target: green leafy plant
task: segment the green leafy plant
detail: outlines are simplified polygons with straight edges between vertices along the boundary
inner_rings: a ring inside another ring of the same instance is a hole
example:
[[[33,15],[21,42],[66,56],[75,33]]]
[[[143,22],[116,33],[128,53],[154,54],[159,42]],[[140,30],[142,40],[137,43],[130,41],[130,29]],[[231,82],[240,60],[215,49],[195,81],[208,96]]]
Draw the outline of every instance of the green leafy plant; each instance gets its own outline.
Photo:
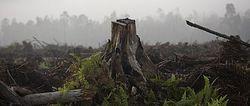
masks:
[[[123,88],[124,87],[118,86],[114,88],[113,88],[107,97],[105,97],[103,102],[102,105],[105,106],[126,106],[130,105],[128,103],[128,97],[129,97],[126,92]]]
[[[49,62],[43,61],[45,62],[42,62],[37,66],[41,69],[47,69],[47,71],[50,67],[50,66]]]
[[[197,93],[193,92],[195,91],[189,87],[186,88],[185,91],[182,96],[178,101],[178,99],[172,100],[166,99],[164,103],[164,106],[201,106],[226,106],[227,104],[226,96],[222,97],[218,96],[217,91],[218,93],[218,89],[215,89],[210,85],[209,80],[206,76],[204,76],[204,80],[205,84],[203,89]]]
[[[161,77],[157,77],[154,79],[152,79],[150,80],[158,86],[160,86],[161,92],[162,92],[164,93],[158,94],[162,96],[160,97],[164,99],[164,96],[166,99],[166,96],[168,100],[179,100],[177,99],[181,98],[182,94],[185,92],[185,88],[179,87],[178,86],[178,85],[182,80],[183,79],[176,77],[173,73],[170,78],[166,80],[161,79]]]
[[[149,90],[148,93],[147,93],[145,98],[144,101],[146,105],[156,105],[157,101],[157,99],[153,91],[154,90]]]
[[[159,76],[157,76],[153,79],[150,80],[157,84],[165,87],[175,87],[180,83],[182,79],[181,78],[177,78],[174,74],[172,74],[170,79],[166,80],[162,80]]]
[[[65,83],[63,87],[59,88],[59,91],[66,92],[71,89],[79,88],[86,89],[90,87],[90,85],[87,79],[85,78],[88,76],[92,73],[96,73],[97,68],[100,68],[100,62],[101,58],[100,53],[96,53],[88,58],[82,59],[78,56],[73,54],[70,55],[74,58],[75,62],[71,65],[69,69],[73,72],[73,73],[69,80]]]

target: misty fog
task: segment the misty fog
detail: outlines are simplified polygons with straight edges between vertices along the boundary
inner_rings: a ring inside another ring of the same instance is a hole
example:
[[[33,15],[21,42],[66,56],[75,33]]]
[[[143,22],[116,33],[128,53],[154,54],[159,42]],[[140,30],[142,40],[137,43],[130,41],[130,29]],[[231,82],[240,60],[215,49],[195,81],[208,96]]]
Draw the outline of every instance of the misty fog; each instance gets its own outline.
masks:
[[[156,10],[154,15],[146,15],[142,17],[138,18],[137,17],[127,13],[118,13],[114,11],[109,15],[100,20],[96,20],[83,13],[84,14],[74,14],[68,11],[62,11],[59,16],[54,17],[49,15],[45,16],[38,16],[34,19],[25,19],[28,21],[21,21],[15,18],[5,18],[1,20],[0,45],[8,45],[14,42],[19,42],[25,40],[30,41],[34,40],[33,37],[35,37],[40,40],[49,43],[57,43],[61,44],[66,43],[70,45],[75,45],[92,46],[97,47],[103,45],[110,36],[111,28],[111,21],[121,18],[126,18],[128,17],[136,19],[137,30],[137,34],[140,36],[144,43],[148,43],[152,44],[158,42],[169,42],[173,43],[184,42],[203,42],[208,41],[212,39],[216,39],[216,37],[212,35],[196,29],[190,27],[185,24],[185,20],[189,20],[199,24],[215,30],[219,32],[231,35],[239,35],[245,41],[250,40],[250,9],[244,10],[246,11],[238,10],[235,4],[228,3],[230,4],[220,5],[224,12],[219,14],[215,13],[209,14],[202,14],[198,12],[194,11],[192,13],[184,15],[181,9],[176,9],[169,11],[164,10],[166,9],[159,8]],[[1,2],[6,2],[5,0]]]

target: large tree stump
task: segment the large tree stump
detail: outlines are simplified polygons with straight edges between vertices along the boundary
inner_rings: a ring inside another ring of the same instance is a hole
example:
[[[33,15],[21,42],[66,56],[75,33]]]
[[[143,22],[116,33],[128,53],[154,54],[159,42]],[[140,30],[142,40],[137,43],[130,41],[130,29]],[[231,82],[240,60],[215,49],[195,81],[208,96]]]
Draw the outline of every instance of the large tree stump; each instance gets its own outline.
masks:
[[[139,37],[136,34],[136,29],[135,20],[133,20],[126,18],[128,19],[122,19],[115,21],[117,22],[112,22],[112,29],[111,42],[110,39],[107,45],[106,44],[106,49],[104,54],[103,59],[107,64],[108,62],[109,70],[111,70],[111,76],[115,81],[119,81],[123,82],[127,84],[131,87],[134,86],[140,89],[144,86],[148,79],[150,77],[154,75],[155,66],[154,65],[148,57],[144,51]]]

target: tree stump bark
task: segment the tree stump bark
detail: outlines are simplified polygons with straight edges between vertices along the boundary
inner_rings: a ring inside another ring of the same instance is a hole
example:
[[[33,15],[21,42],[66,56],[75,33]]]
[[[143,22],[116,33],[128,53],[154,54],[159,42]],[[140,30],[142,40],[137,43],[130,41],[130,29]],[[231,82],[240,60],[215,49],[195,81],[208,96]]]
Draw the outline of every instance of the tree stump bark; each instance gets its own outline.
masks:
[[[154,76],[155,66],[148,57],[144,51],[139,37],[136,33],[136,29],[135,20],[133,20],[126,18],[128,19],[120,19],[115,22],[112,22],[112,32],[111,39],[112,40],[107,43],[103,59],[108,65],[111,72],[111,76],[116,82],[120,81],[124,83],[129,85],[130,87],[134,86],[140,89],[146,86],[145,85],[145,84],[150,77]]]

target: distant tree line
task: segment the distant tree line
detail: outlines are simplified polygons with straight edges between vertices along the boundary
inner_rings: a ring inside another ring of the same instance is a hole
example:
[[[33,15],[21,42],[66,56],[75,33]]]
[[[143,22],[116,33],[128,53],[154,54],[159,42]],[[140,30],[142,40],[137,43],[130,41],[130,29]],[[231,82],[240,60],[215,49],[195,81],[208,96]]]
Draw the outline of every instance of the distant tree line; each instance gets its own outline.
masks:
[[[0,45],[4,45],[29,39],[31,41],[34,36],[40,40],[50,43],[67,43],[71,45],[78,45],[91,46],[98,47],[106,42],[110,35],[110,22],[115,20],[121,18],[129,17],[129,15],[123,15],[119,16],[114,12],[109,16],[105,17],[105,18],[102,22],[96,21],[90,19],[85,15],[70,15],[65,10],[58,18],[54,18],[46,16],[42,18],[43,17],[38,17],[34,20],[30,20],[25,23],[23,22],[19,22],[15,19],[10,20],[6,18],[1,21],[0,41]],[[250,8],[243,14],[239,14],[232,3],[225,6],[226,11],[225,15],[221,17],[216,14],[214,14],[207,16],[202,16],[195,12],[192,14],[184,18],[179,12],[178,10],[166,13],[159,8],[157,12],[158,16],[157,17],[149,16],[139,20],[136,20],[137,26],[137,32],[141,38],[145,42],[151,43],[162,42],[170,42],[174,43],[181,42],[191,42],[196,41],[203,42],[211,39],[215,37],[201,31],[188,27],[185,23],[186,19],[208,27],[215,30],[226,34],[233,35],[240,35],[241,38],[246,41],[250,39]]]

